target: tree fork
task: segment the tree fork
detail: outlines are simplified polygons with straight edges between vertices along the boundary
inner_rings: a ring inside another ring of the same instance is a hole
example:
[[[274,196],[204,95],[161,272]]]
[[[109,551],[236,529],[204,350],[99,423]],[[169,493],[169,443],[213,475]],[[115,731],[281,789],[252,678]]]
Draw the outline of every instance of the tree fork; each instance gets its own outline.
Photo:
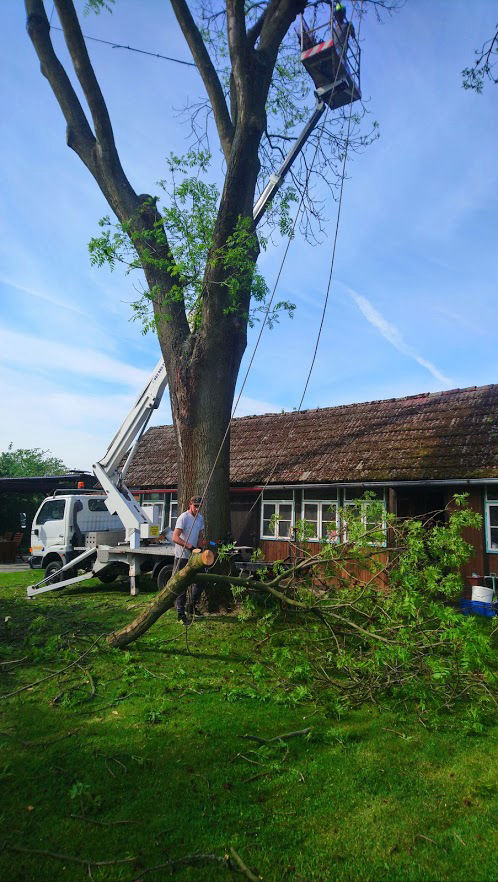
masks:
[[[153,602],[144,610],[128,625],[119,631],[115,631],[108,636],[107,641],[112,648],[123,648],[143,635],[157,620],[165,612],[173,606],[178,595],[182,594],[205,566],[212,566],[215,559],[213,552],[207,549],[202,552],[196,549],[192,554],[186,566],[171,577],[167,584],[159,593]]]

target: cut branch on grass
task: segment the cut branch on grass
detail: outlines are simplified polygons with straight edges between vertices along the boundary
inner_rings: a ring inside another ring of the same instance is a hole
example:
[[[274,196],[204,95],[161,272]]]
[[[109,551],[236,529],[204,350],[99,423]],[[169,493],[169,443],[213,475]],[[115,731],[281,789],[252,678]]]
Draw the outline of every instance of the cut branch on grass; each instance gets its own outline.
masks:
[[[255,735],[245,734],[239,737],[248,740],[252,740],[265,745],[281,741],[284,741],[295,737],[304,736],[311,732],[311,726],[304,729],[278,735],[268,739],[263,738]]]
[[[137,860],[137,856],[106,860],[98,860],[91,858],[80,858],[76,856],[58,853],[46,850],[36,849],[30,849],[25,847],[9,845],[4,846],[6,851],[17,853],[21,853],[46,857],[56,860],[66,862],[75,863],[86,866],[109,866],[121,864],[132,863]]]
[[[26,656],[19,659],[12,660],[0,662],[0,666],[8,666],[21,663],[21,662],[25,661],[28,657],[29,656]]]
[[[235,863],[238,868],[246,877],[251,882],[258,882],[261,878],[260,876],[256,876],[246,865],[242,860],[236,850],[232,847],[230,847],[230,854]]]
[[[42,683],[52,679],[79,664],[80,661],[88,655],[97,644],[105,635],[102,634],[92,643],[90,647],[75,660],[63,668],[54,672],[47,676],[17,689],[9,693],[0,696],[0,700],[1,700],[11,697],[29,689],[34,688]]]
[[[77,820],[81,820],[87,823],[99,826],[107,826],[128,825],[136,822],[133,820],[123,820],[107,821],[96,819],[90,818],[84,815],[70,814],[70,817]]]
[[[178,867],[187,866],[193,866],[204,863],[215,863],[224,865],[230,868],[227,855],[222,857],[211,853],[195,853],[181,858],[169,860],[145,869],[136,873],[130,882],[140,882],[144,877],[150,873],[156,872],[164,869],[173,870]]]
[[[124,696],[118,697],[111,701],[103,705],[96,707],[86,708],[80,711],[81,714],[87,713],[98,714],[103,710],[112,707],[118,703],[126,700],[131,697],[135,693],[132,691]]]
[[[85,668],[78,664],[78,666],[84,674],[88,677],[88,681],[90,685],[90,698],[94,698],[96,691],[95,682],[89,670]]]
[[[45,738],[41,738],[29,741],[22,741],[21,743],[23,747],[30,748],[43,746],[55,743],[68,737],[71,737],[79,733],[83,727],[79,726],[78,728],[51,736]]]

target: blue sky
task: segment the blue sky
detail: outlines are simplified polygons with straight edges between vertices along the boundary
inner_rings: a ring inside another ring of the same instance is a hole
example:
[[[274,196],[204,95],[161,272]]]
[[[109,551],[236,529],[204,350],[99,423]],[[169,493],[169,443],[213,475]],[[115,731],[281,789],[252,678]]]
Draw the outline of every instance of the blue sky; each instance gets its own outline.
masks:
[[[371,14],[362,27],[362,86],[371,118],[379,121],[381,139],[349,160],[331,294],[318,356],[303,407],[320,407],[496,382],[498,357],[497,286],[497,238],[496,87],[489,86],[481,96],[462,90],[460,70],[472,62],[474,52],[495,29],[498,6],[493,0],[475,0],[471,7],[461,0],[408,0],[403,10],[379,24]],[[139,278],[91,268],[86,245],[108,208],[89,173],[65,143],[65,124],[26,34],[22,3],[3,3],[0,63],[4,93],[2,152],[2,221],[0,267],[0,386],[2,405],[0,446],[48,448],[72,467],[87,468],[101,456],[160,355],[156,339],[129,320]],[[165,156],[186,151],[188,132],[177,111],[204,94],[196,70],[89,42],[90,54],[107,100],[123,165],[136,192],[156,192],[155,182],[166,175]],[[329,272],[335,208],[329,200],[327,237],[318,248],[293,241],[276,296],[297,303],[296,316],[264,334],[237,415],[293,409],[300,401],[315,342]],[[82,28],[88,35],[190,59],[167,2],[118,0],[113,14],[85,17]],[[259,266],[272,287],[284,247],[278,244],[263,255]],[[154,424],[171,421],[167,395]],[[66,57],[61,33],[54,32],[54,47],[63,61]],[[256,336],[253,332],[241,373],[241,379]]]

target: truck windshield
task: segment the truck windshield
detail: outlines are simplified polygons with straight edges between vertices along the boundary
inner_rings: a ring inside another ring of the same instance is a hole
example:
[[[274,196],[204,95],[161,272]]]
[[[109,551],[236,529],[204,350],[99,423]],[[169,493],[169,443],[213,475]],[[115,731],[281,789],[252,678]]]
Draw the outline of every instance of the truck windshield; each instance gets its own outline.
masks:
[[[55,521],[64,519],[65,504],[65,500],[60,499],[58,500],[50,500],[45,503],[40,511],[36,521],[37,525],[45,524],[48,521]]]

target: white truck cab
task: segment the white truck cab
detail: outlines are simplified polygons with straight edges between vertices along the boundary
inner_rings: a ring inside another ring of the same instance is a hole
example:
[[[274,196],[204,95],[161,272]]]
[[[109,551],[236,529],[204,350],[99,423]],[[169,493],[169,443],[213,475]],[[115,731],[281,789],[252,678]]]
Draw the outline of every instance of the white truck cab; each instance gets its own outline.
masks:
[[[36,514],[32,526],[30,567],[36,568],[50,569],[54,572],[73,559],[96,540],[95,534],[99,534],[98,540],[113,546],[125,537],[123,525],[117,514],[110,514],[105,503],[105,495],[73,493],[67,491],[57,491],[54,495],[44,500]]]

